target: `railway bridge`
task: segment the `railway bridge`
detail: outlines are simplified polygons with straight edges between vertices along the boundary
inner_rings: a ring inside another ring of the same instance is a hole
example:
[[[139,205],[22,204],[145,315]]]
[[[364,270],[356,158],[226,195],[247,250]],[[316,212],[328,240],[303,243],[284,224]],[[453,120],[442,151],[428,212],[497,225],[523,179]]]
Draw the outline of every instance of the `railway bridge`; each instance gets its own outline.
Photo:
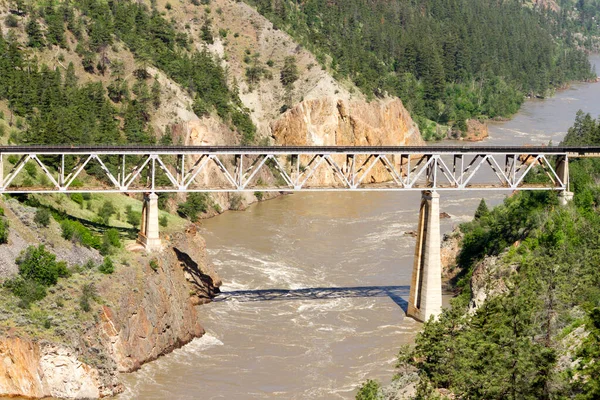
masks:
[[[569,158],[600,157],[600,147],[454,146],[371,146],[367,147],[327,146],[244,147],[234,146],[0,146],[0,194],[17,193],[55,193],[102,192],[143,193],[144,199],[141,225],[138,240],[149,251],[161,251],[159,228],[157,193],[172,192],[262,192],[337,191],[422,191],[413,272],[407,315],[421,321],[440,314],[442,305],[439,206],[440,193],[447,191],[482,190],[558,190],[561,203],[565,204],[573,197],[569,185]],[[32,168],[41,171],[43,179],[34,185],[26,180],[26,171]]]

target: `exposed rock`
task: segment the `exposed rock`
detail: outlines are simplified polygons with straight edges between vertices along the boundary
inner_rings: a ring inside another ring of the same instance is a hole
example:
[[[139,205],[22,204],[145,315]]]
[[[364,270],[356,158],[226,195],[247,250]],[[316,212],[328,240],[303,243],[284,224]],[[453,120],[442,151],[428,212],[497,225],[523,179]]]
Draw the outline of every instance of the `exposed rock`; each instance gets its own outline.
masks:
[[[326,97],[312,100],[305,100],[286,112],[277,120],[271,124],[273,138],[277,144],[293,146],[379,146],[388,145],[399,146],[424,145],[417,126],[399,99],[385,99],[368,102],[361,100],[349,101],[333,97]],[[387,181],[393,179],[382,163],[372,169],[363,182],[370,183]],[[331,182],[336,179],[331,172],[324,169],[315,173],[314,180],[320,182]],[[396,165],[400,163],[399,159],[389,160]],[[343,164],[344,160],[339,157],[338,163]],[[365,160],[357,160],[358,165]],[[302,163],[309,162],[301,159]]]
[[[442,241],[440,254],[441,258],[443,279],[446,281],[453,279],[459,271],[456,267],[457,259],[459,252],[463,235],[459,228],[455,228],[452,232],[445,234]]]
[[[506,283],[506,279],[517,270],[517,265],[512,264],[508,265],[502,261],[502,253],[501,255],[484,258],[474,269],[470,283],[472,296],[469,308],[469,312],[475,312],[489,297],[508,292],[508,288]]]
[[[418,235],[417,231],[413,230],[411,231],[405,231],[404,234],[406,236],[417,237]]]
[[[16,337],[0,338],[0,356],[3,361],[0,365],[0,391],[1,395],[33,397],[37,398],[50,396],[54,397],[84,399],[116,394],[122,391],[121,385],[111,375],[102,377],[97,369],[79,360],[77,352],[64,346],[48,343],[39,343]]]
[[[481,141],[489,136],[488,127],[487,123],[474,119],[468,119],[467,122],[467,130],[464,132],[454,131],[450,132],[448,138],[457,140],[472,141]]]
[[[217,293],[221,282],[214,270],[206,260],[204,240],[197,234],[194,228],[174,237],[171,244],[156,260],[160,267],[154,272],[148,266],[141,291],[127,291],[120,296],[118,303],[111,306],[104,306],[101,316],[100,330],[109,353],[115,361],[120,372],[128,372],[138,369],[141,365],[175,349],[204,334],[204,330],[199,322],[195,305],[208,301]]]
[[[441,220],[442,219],[447,219],[451,218],[451,215],[445,212],[440,212],[439,216]]]

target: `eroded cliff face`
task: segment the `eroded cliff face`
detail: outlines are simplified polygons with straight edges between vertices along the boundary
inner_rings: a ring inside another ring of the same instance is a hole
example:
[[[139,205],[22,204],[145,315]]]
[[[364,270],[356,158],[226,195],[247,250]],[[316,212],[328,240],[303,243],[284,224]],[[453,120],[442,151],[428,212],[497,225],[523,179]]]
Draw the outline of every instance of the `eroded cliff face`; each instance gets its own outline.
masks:
[[[198,305],[208,302],[218,293],[221,282],[206,256],[204,240],[197,234],[195,227],[191,226],[184,232],[165,238],[166,246],[162,253],[150,256],[143,252],[137,254],[136,261],[127,267],[121,267],[112,275],[98,284],[98,295],[104,304],[97,308],[97,323],[81,327],[80,331],[67,333],[62,340],[51,341],[28,338],[16,329],[11,329],[0,340],[0,395],[21,396],[36,398],[51,396],[65,398],[96,398],[114,395],[123,390],[117,373],[132,371],[205,333],[198,319]]]
[[[392,145],[399,146],[424,144],[417,127],[399,99],[393,98],[368,102],[360,100],[349,101],[332,97],[303,101],[285,113],[271,125],[273,138],[277,144],[286,145],[301,145],[328,146],[332,145],[361,146],[373,146]]]
[[[348,100],[332,97],[325,97],[320,99],[306,100],[289,110],[271,124],[272,136],[277,145],[300,146],[406,146],[425,145],[417,127],[399,98],[390,98],[368,102],[361,100]],[[373,167],[363,181],[365,183],[373,183],[387,181],[393,179],[382,162]],[[316,171],[313,179],[321,183],[336,179],[331,171]],[[389,160],[397,167],[402,160],[394,158]],[[344,156],[334,156],[342,165]],[[360,159],[356,168],[366,160]]]
[[[128,372],[138,369],[141,365],[175,349],[202,335],[204,331],[198,320],[196,305],[209,301],[217,292],[221,282],[205,255],[205,242],[193,228],[170,239],[172,244],[153,260],[155,269],[148,265],[143,272],[131,270],[127,281],[137,282],[133,290],[123,290],[120,297],[115,304],[103,307],[99,327],[107,350],[120,372]]]
[[[98,369],[79,360],[77,352],[69,347],[46,342],[38,342],[17,337],[0,338],[0,356],[3,360],[0,364],[0,395],[21,396],[36,398],[48,397],[73,398],[96,398],[117,393],[122,390],[121,385],[115,380],[113,375],[102,375]]]

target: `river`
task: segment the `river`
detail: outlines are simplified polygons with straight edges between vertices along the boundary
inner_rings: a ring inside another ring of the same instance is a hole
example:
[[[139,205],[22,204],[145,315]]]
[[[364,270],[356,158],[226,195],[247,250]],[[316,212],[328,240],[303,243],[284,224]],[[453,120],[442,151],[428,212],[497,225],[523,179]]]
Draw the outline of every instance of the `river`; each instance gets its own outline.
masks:
[[[201,321],[208,334],[125,377],[126,391],[118,399],[352,399],[360,383],[369,378],[389,382],[394,372],[395,355],[401,345],[412,342],[421,324],[405,317],[403,309],[408,298],[415,239],[403,233],[416,228],[420,193],[303,193],[286,196],[254,205],[244,212],[229,212],[202,223],[202,233],[206,239],[209,254],[223,280],[222,295],[216,301],[201,308]],[[576,84],[548,99],[527,101],[513,120],[490,124],[490,136],[483,144],[538,144],[558,143],[572,124],[577,110],[582,109],[595,117],[600,115],[600,84]],[[442,220],[442,232],[448,232],[454,226],[470,219],[481,197],[493,205],[501,202],[506,193],[441,193],[441,210],[452,216]],[[591,61],[600,66],[600,56],[594,56]]]

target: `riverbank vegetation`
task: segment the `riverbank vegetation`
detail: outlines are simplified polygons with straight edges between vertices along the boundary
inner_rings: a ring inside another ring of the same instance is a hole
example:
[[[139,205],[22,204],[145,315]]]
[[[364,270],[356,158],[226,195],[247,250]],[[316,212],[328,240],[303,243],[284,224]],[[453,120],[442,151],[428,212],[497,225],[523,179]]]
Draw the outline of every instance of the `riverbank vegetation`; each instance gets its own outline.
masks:
[[[600,188],[597,181],[600,176],[600,160],[594,159],[571,160],[571,187],[575,192],[574,201],[566,207],[559,207],[556,194],[551,192],[520,192],[506,199],[503,204],[479,215],[473,221],[461,225],[463,240],[457,263],[460,271],[454,283],[458,294],[452,301],[452,307],[444,311],[437,321],[430,320],[416,339],[415,348],[403,350],[399,358],[399,368],[418,373],[417,398],[522,399],[540,399],[563,398],[590,399],[600,396],[599,364],[600,304],[600,212]],[[564,141],[569,144],[600,144],[600,121],[578,112],[575,125],[570,129]],[[372,381],[364,385],[359,394],[363,398],[376,398],[382,390]]]
[[[479,0],[389,1],[366,2],[359,0],[336,2],[321,0],[298,2],[286,0],[247,0],[263,14],[316,54],[322,65],[332,71],[336,77],[349,79],[368,96],[394,95],[400,97],[418,123],[425,137],[432,137],[434,130],[427,120],[466,131],[466,119],[508,117],[517,112],[525,97],[542,95],[573,80],[593,78],[585,52],[576,47],[573,35],[576,23],[567,25],[569,15],[531,9],[516,1],[492,2]]]

